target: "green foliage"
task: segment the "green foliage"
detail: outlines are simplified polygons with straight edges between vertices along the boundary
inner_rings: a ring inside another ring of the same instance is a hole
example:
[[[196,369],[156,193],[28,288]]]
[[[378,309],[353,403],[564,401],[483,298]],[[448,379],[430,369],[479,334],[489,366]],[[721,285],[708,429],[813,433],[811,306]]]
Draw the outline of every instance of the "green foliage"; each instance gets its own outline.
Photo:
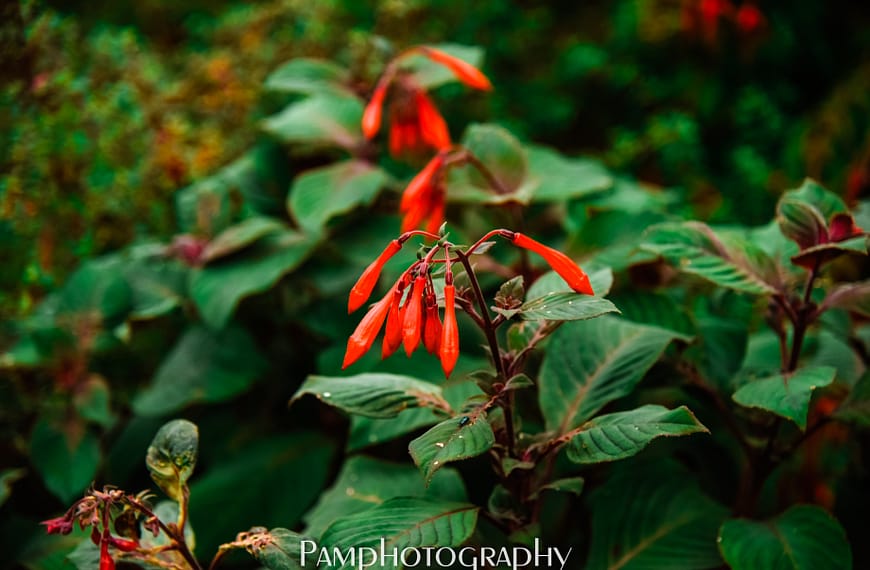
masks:
[[[829,385],[834,379],[837,370],[830,367],[802,368],[789,375],[777,375],[772,377],[754,381],[742,387],[733,394],[734,400],[743,406],[760,408],[795,422],[802,430],[806,428],[808,411],[813,392],[817,389]]]

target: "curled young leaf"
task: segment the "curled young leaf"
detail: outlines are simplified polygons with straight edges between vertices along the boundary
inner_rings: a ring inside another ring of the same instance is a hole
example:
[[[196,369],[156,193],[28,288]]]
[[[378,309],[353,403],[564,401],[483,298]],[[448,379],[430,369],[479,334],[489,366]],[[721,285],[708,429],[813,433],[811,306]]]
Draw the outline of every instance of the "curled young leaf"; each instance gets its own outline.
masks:
[[[195,466],[198,452],[198,427],[188,420],[177,419],[164,424],[156,434],[147,451],[146,463],[153,480],[169,497],[180,503],[183,499],[183,490]]]

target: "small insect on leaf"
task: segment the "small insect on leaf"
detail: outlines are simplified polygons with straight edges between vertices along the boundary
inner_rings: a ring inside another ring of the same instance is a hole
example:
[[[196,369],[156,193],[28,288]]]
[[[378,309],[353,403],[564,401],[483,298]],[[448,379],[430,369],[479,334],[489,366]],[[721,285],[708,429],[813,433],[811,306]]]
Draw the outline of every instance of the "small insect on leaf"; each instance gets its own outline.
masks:
[[[459,428],[463,427],[471,422],[471,420],[469,416],[464,416],[460,419],[459,424]]]

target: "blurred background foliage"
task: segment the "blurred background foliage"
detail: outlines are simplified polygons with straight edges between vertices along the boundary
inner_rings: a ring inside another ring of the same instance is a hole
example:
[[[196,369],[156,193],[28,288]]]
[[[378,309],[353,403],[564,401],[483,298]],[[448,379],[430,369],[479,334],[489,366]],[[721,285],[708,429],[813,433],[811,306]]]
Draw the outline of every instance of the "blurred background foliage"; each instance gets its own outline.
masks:
[[[39,2],[28,0],[0,7],[0,353],[0,500],[4,501],[0,549],[30,568],[54,567],[75,543],[44,537],[36,522],[56,513],[92,481],[122,483],[129,491],[149,486],[140,453],[164,419],[181,411],[201,426],[201,477],[193,479],[192,519],[216,521],[197,530],[202,553],[251,524],[292,526],[328,483],[345,440],[303,427],[317,422],[343,434],[344,418],[313,406],[285,410],[287,400],[307,372],[335,373],[345,338],[354,325],[340,302],[354,278],[399,225],[393,218],[348,214],[339,241],[314,244],[283,228],[294,224],[284,203],[297,174],[335,161],[335,151],[297,152],[262,132],[263,121],[299,96],[262,89],[267,76],[295,56],[322,57],[352,69],[352,88],[363,98],[395,46],[447,42],[480,46],[486,51],[484,69],[497,88],[490,94],[470,93],[457,83],[437,87],[437,101],[455,134],[472,121],[497,121],[521,139],[596,158],[612,172],[642,182],[649,194],[619,183],[609,197],[571,202],[556,214],[535,204],[530,212],[558,218],[574,251],[588,254],[610,247],[597,261],[625,271],[625,248],[645,226],[675,214],[723,224],[759,225],[770,221],[779,195],[809,175],[853,205],[870,190],[870,8],[851,1],[739,4],[758,6],[756,20],[728,12],[707,20],[702,8],[723,4],[691,0],[655,0],[480,2],[473,7],[449,1],[282,0],[258,2]],[[260,214],[279,219],[283,226],[249,224],[209,252],[219,262],[201,268],[202,253],[222,231]],[[364,366],[425,376],[429,361],[378,362],[374,355]],[[861,511],[860,478],[854,477],[843,491],[842,512]],[[473,207],[460,214],[470,236],[486,225]],[[476,369],[483,361],[481,352],[460,359],[460,373]],[[295,489],[278,500],[264,493],[237,493],[244,489]],[[630,281],[659,283],[645,268],[631,270]],[[735,328],[742,331],[758,324],[745,307]],[[402,443],[386,442],[382,455],[405,456]],[[708,299],[711,315],[733,299]],[[320,254],[290,276],[316,245]],[[837,448],[832,464],[845,465],[847,452]],[[386,161],[392,170],[409,176],[413,169]],[[356,432],[376,434],[378,426],[356,425]],[[617,305],[630,307],[630,292],[622,291]],[[474,348],[481,339],[468,335],[462,343]],[[847,348],[836,354],[847,360],[857,358]]]

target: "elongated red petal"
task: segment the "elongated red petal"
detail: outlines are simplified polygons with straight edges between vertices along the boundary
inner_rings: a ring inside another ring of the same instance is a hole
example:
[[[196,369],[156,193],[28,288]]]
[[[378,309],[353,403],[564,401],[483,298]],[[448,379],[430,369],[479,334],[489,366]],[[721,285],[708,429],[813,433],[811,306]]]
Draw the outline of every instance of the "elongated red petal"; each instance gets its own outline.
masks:
[[[346,368],[357,360],[368,351],[374,341],[386,318],[392,297],[392,292],[391,292],[370,308],[348,340],[347,347],[343,363],[342,368]]]
[[[409,293],[406,310],[404,315],[402,331],[403,335],[403,342],[406,354],[410,356],[420,343],[422,328],[422,318],[423,314],[422,299],[425,286],[425,277],[421,275],[416,278],[412,288]]]
[[[101,542],[100,547],[100,559],[99,570],[115,570],[115,564],[113,559],[109,553],[108,549],[109,541],[104,538]]]
[[[470,87],[481,90],[488,91],[492,89],[492,85],[490,81],[479,69],[468,63],[443,51],[429,47],[425,47],[423,52],[432,60],[450,69],[459,80]]]
[[[379,131],[382,119],[383,105],[387,90],[387,84],[379,84],[376,88],[371,99],[365,109],[362,119],[362,129],[364,136],[368,139],[373,138]]]
[[[446,377],[449,377],[455,366],[459,353],[459,338],[455,312],[455,293],[454,286],[452,284],[444,286],[445,309],[441,340],[439,351],[439,355],[444,372]]]
[[[576,263],[563,253],[547,246],[523,234],[515,232],[512,240],[515,245],[534,252],[544,258],[554,271],[562,277],[575,292],[591,295],[594,294],[591,284],[587,275]]]
[[[451,138],[445,120],[438,110],[426,94],[421,90],[415,94],[415,103],[421,135],[424,142],[435,149],[442,150],[451,146]]]
[[[402,293],[401,289],[396,289],[391,293],[392,295],[389,312],[386,321],[385,332],[382,347],[382,359],[385,359],[393,354],[402,343],[402,325],[403,311],[400,305],[402,297]]]
[[[392,240],[379,256],[366,268],[350,291],[348,303],[348,313],[354,312],[368,300],[377,282],[384,264],[402,248],[401,244],[396,240]]]
[[[442,331],[442,325],[440,320],[438,307],[433,294],[427,297],[427,299],[424,311],[423,343],[427,351],[431,354],[436,354],[440,346]]]
[[[400,203],[399,209],[403,212],[407,211],[415,204],[422,201],[427,201],[428,191],[430,191],[434,182],[435,177],[438,173],[444,162],[444,157],[440,153],[430,160],[427,164],[410,182],[403,193]]]
[[[439,187],[433,187],[433,191],[431,192],[428,207],[429,215],[429,219],[426,225],[425,230],[430,233],[437,234],[441,226],[444,222],[445,214],[445,193],[443,188]]]

